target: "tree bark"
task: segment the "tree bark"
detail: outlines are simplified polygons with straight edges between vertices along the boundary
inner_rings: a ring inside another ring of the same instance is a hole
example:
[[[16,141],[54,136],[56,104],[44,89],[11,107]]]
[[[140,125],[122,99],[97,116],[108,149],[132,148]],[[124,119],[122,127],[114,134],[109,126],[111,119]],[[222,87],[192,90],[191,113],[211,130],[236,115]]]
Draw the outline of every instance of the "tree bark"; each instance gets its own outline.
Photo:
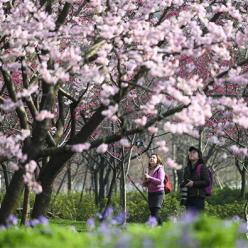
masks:
[[[8,188],[7,189],[5,196],[1,205],[0,214],[0,223],[3,224],[4,224],[9,215],[13,214],[13,213],[15,210],[19,201],[21,193],[22,193],[24,184],[23,181],[23,172],[21,169],[14,173],[14,174]]]
[[[241,186],[240,197],[243,199],[245,199],[245,195],[246,191],[245,193],[246,183],[246,171],[244,168],[241,173]]]
[[[119,163],[121,163],[121,169],[120,186],[120,203],[122,210],[122,212],[126,213],[126,183],[125,166],[125,160],[123,156],[123,160]]]
[[[109,190],[107,198],[107,201],[104,212],[108,209],[107,208],[111,205],[112,198],[112,194],[114,189],[114,187],[116,183],[116,177],[117,173],[116,172],[116,168],[113,169],[113,174]]]
[[[99,204],[98,197],[99,199],[98,194],[98,172],[96,169],[93,174],[94,185],[95,199],[95,205],[98,206],[99,206]]]
[[[31,216],[33,218],[37,218],[42,215],[45,215],[47,212],[51,198],[53,182],[56,177],[64,167],[63,167],[69,159],[73,154],[72,152],[65,152],[65,153],[59,156],[52,157],[48,164],[48,165],[42,168],[39,176],[38,181],[40,181],[42,187],[42,191],[40,194],[36,195],[35,201],[33,209]]]
[[[71,193],[72,187],[72,181],[71,170],[71,166],[69,163],[67,166],[67,189],[68,193]]]
[[[104,163],[104,159],[105,158],[101,157],[101,164],[99,170],[99,202],[100,210],[101,212],[104,207],[104,204],[105,190],[104,173],[106,167]]]
[[[88,170],[87,168],[84,176],[84,178],[82,188],[79,201],[78,205],[80,206],[80,203],[81,205],[83,195],[86,182]]]
[[[36,218],[41,215],[45,215],[48,209],[51,198],[52,190],[52,185],[54,180],[58,174],[64,167],[66,162],[71,158],[74,153],[70,151],[68,151],[61,154],[52,156],[47,166],[43,168],[40,173],[39,180],[41,183],[43,191],[38,195],[36,197],[32,214],[32,218]],[[101,113],[104,109],[104,107],[100,107],[93,115],[88,123],[86,123],[84,127],[79,132],[74,139],[69,141],[68,144],[74,144],[83,143],[87,141],[90,136],[95,130],[105,117]]]
[[[21,225],[25,225],[26,221],[27,221],[30,207],[29,206],[29,202],[30,190],[28,186],[26,184],[24,192],[23,206],[22,213],[21,221]]]
[[[4,163],[0,164],[2,165],[4,177],[5,185],[5,189],[7,190],[9,183],[9,181],[7,169],[5,164]]]

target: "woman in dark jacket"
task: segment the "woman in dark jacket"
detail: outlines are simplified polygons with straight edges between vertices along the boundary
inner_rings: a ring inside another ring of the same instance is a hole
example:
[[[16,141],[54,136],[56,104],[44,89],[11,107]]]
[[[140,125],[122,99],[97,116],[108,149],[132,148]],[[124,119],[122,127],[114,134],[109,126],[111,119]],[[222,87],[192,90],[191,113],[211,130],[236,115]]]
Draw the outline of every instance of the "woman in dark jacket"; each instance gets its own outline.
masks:
[[[186,187],[187,189],[187,196],[185,204],[187,210],[200,211],[204,210],[205,200],[206,194],[204,190],[204,188],[208,186],[210,182],[208,171],[207,167],[203,164],[202,155],[200,151],[196,148],[192,146],[189,149],[188,159],[188,163],[185,169],[184,170],[183,182],[180,187]],[[196,168],[200,165],[200,170]],[[200,173],[197,172],[200,171]]]

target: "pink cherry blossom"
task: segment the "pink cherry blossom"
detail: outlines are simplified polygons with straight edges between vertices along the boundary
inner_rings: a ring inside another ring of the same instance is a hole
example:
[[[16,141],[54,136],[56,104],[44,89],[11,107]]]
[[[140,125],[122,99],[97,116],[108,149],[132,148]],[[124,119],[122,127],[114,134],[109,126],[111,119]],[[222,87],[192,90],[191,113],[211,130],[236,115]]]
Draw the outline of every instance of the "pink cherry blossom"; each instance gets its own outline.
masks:
[[[130,141],[129,143],[128,139],[124,138],[120,140],[120,144],[124,147],[130,147]]]
[[[134,121],[137,125],[144,126],[145,126],[147,122],[147,118],[148,117],[144,116],[141,118],[137,119]]]
[[[90,143],[86,142],[87,143],[73,145],[72,147],[72,151],[76,152],[80,152],[78,153],[85,151],[83,150],[88,150],[90,147],[91,146]]]
[[[171,168],[176,170],[180,170],[182,167],[182,166],[177,164],[175,161],[170,158],[169,157],[166,161],[166,164]]]
[[[101,143],[101,145],[97,147],[96,151],[98,152],[96,153],[105,153],[108,149],[108,145],[103,143],[102,145]]]
[[[162,141],[158,141],[157,140],[156,145],[159,146],[159,151],[163,151],[161,152],[166,153],[169,151],[169,148],[168,148],[165,140],[160,140]]]
[[[28,161],[30,162],[26,164],[25,167],[26,172],[29,172],[31,174],[34,172],[37,166],[37,164],[34,160],[30,160],[32,161]]]
[[[153,126],[151,126],[148,128],[148,132],[151,134],[156,134],[158,132],[158,128]]]
[[[36,120],[38,121],[42,121],[46,119],[52,119],[54,118],[54,114],[49,111],[45,110],[43,110],[39,112],[36,116]]]

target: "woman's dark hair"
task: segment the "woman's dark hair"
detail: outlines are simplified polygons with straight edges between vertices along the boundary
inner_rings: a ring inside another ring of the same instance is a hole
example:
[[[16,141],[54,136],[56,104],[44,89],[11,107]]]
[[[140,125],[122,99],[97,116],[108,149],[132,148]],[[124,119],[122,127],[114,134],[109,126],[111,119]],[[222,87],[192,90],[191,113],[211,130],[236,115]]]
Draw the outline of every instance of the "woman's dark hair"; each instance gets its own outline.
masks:
[[[204,163],[202,153],[199,149],[193,146],[192,145],[189,149],[189,152],[194,151],[196,151],[198,154],[199,159],[198,160],[196,163],[197,164],[203,164]],[[191,161],[189,159],[189,155],[187,158],[187,165],[190,166],[191,166]]]

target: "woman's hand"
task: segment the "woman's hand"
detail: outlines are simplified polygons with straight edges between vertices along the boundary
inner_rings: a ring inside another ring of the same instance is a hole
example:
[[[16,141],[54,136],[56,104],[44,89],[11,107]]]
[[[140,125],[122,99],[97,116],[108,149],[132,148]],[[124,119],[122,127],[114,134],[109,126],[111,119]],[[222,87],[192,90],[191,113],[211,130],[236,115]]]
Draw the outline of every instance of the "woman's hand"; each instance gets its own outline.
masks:
[[[150,177],[148,173],[145,173],[144,176],[144,180],[147,181],[148,181],[148,180]]]
[[[193,187],[193,181],[191,180],[189,180],[187,184],[184,186],[189,187]]]

